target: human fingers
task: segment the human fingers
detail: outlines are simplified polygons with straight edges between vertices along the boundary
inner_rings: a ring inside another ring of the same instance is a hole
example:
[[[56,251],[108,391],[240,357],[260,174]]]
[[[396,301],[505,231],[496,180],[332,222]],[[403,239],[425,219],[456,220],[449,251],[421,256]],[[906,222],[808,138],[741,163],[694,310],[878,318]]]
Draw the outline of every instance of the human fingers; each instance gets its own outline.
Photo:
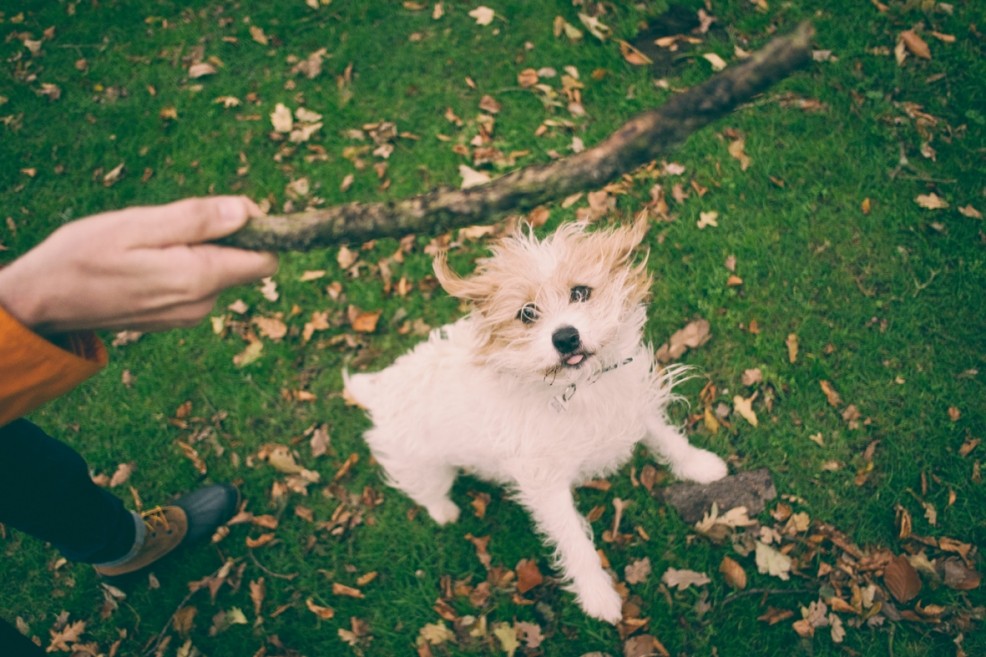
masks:
[[[250,217],[262,215],[259,208],[245,196],[217,196],[213,197],[191,198],[164,205],[133,208],[121,212],[130,216],[124,228],[133,234],[131,244],[137,247],[162,247],[178,245],[204,243],[231,234],[245,225]]]
[[[278,269],[278,258],[274,253],[252,251],[209,244],[202,244],[189,248],[198,265],[195,272],[200,277],[195,286],[206,295],[213,295],[227,288],[252,282],[273,275]]]

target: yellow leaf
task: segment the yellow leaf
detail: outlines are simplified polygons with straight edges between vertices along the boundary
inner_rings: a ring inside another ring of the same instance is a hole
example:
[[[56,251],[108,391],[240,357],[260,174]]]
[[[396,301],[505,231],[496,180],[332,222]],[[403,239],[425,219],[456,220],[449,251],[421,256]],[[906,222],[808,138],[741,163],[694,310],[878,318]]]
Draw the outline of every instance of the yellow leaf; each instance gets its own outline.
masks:
[[[755,412],[752,407],[752,403],[759,393],[758,392],[748,398],[744,398],[738,395],[734,396],[733,401],[734,407],[734,411],[740,415],[750,424],[755,427],[758,426],[758,419]]]
[[[269,44],[269,39],[261,27],[252,24],[249,28],[250,35],[253,40],[261,45],[266,46]]]

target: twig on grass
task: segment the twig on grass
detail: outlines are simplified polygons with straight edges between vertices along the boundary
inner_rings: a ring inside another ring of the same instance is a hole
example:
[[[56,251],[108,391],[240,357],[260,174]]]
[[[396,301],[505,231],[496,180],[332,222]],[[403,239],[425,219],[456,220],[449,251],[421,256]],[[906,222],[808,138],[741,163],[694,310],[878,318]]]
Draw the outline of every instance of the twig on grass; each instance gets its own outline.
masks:
[[[218,242],[242,248],[277,251],[314,249],[346,242],[361,242],[382,237],[396,237],[419,232],[440,233],[458,227],[491,222],[508,212],[524,212],[579,191],[597,188],[663,155],[686,140],[692,133],[720,118],[812,60],[810,42],[815,30],[805,21],[789,35],[776,38],[746,60],[715,75],[703,83],[670,99],[666,104],[632,118],[595,147],[550,163],[518,169],[490,182],[462,190],[440,189],[398,201],[370,203],[349,203],[328,208],[254,218],[242,229]]]

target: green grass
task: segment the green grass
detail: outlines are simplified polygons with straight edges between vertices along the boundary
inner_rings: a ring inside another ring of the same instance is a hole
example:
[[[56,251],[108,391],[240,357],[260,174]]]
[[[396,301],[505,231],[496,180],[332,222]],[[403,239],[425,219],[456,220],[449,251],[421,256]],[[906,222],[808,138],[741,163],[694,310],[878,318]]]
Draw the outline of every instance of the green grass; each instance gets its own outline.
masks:
[[[751,50],[805,18],[815,20],[818,47],[834,53],[692,139],[669,157],[709,193],[672,204],[673,222],[655,224],[648,237],[655,283],[647,334],[656,344],[697,316],[711,321],[713,340],[683,358],[701,375],[681,388],[696,413],[706,381],[718,387],[711,407],[754,392],[739,382],[744,369],[762,367],[757,429],[736,418],[715,436],[695,422],[693,440],[731,458],[735,469],[770,468],[781,494],[799,498],[796,508],[843,530],[860,546],[902,552],[894,519],[897,504],[911,511],[915,533],[981,545],[986,541],[984,485],[971,477],[983,447],[964,457],[958,451],[969,438],[985,438],[984,223],[956,211],[967,204],[984,209],[984,10],[975,3],[954,3],[953,12],[894,2],[885,14],[869,3],[770,3],[766,12],[740,1],[712,3],[722,31],[699,49],[733,59],[733,44]],[[314,12],[303,3],[131,2],[107,0],[98,4],[25,2],[0,11],[0,202],[4,261],[23,253],[64,221],[107,210],[210,193],[240,192],[281,210],[289,181],[307,176],[324,204],[397,198],[458,182],[458,164],[469,163],[450,148],[475,136],[479,101],[487,93],[501,102],[492,144],[505,153],[524,151],[516,166],[547,161],[551,150],[567,153],[574,133],[591,146],[635,113],[668,97],[643,68],[627,66],[613,42],[556,40],[551,32],[555,15],[579,24],[571,2],[489,1],[501,18],[481,28],[466,13],[478,3],[445,2],[443,19],[390,2],[334,2]],[[479,583],[487,576],[465,535],[490,536],[493,564],[510,569],[526,557],[550,575],[550,563],[525,514],[497,488],[464,477],[454,491],[466,511],[457,526],[439,528],[383,482],[359,436],[368,422],[340,399],[340,370],[346,363],[381,367],[420,339],[401,328],[419,321],[433,327],[459,316],[459,304],[435,289],[426,248],[432,236],[420,235],[390,273],[413,284],[405,298],[387,289],[373,264],[392,256],[399,243],[383,239],[362,252],[358,278],[340,269],[334,250],[282,256],[276,302],[250,287],[225,293],[214,314],[237,322],[281,312],[292,333],[242,369],[231,361],[246,345],[236,334],[215,335],[208,324],[112,348],[108,370],[31,415],[33,420],[83,453],[94,471],[111,473],[122,461],[138,465],[129,483],[150,506],[203,480],[176,443],[192,441],[209,468],[206,479],[238,482],[253,513],[277,516],[276,542],[250,551],[244,542],[269,530],[239,525],[221,544],[189,550],[154,569],[159,589],[142,576],[128,582],[118,610],[102,620],[100,581],[85,565],[59,564],[53,549],[9,529],[0,544],[0,604],[6,619],[21,617],[45,644],[57,615],[66,610],[105,651],[120,638],[120,654],[137,654],[164,629],[173,656],[186,641],[167,625],[193,582],[234,558],[234,574],[212,602],[201,592],[187,602],[197,610],[190,643],[207,655],[350,654],[338,634],[354,617],[369,622],[371,639],[356,654],[412,655],[420,628],[436,621],[442,577]],[[630,480],[630,466],[614,477],[611,491],[580,490],[580,508],[606,507],[595,534],[610,527],[613,497],[633,500],[621,528],[641,527],[651,539],[601,545],[617,573],[639,557],[650,556],[655,574],[633,588],[652,632],[674,655],[954,655],[953,636],[916,622],[849,630],[844,643],[797,637],[788,621],[771,626],[756,619],[769,605],[795,611],[817,598],[814,592],[726,602],[729,591],[717,570],[723,555],[741,560],[755,588],[816,590],[815,563],[790,584],[757,573],[752,560],[703,539]],[[533,621],[547,636],[537,655],[623,654],[616,630],[585,618],[568,594],[550,580],[526,596],[537,605],[517,605],[508,591],[496,590],[483,608],[453,598],[456,613],[485,618],[488,625]],[[543,120],[572,118],[516,85],[520,69],[570,66],[580,72],[586,117],[575,119],[576,129],[533,136]],[[349,130],[387,120],[418,138],[397,138],[382,191],[369,151],[362,170],[344,156]],[[323,475],[306,496],[271,497],[281,474],[255,457],[267,442],[293,445],[302,463]],[[270,137],[269,115],[278,102],[323,113],[324,129],[289,153]],[[661,3],[616,3],[602,19],[624,40],[665,6]],[[705,613],[696,589],[670,594],[658,582],[669,565],[709,573]],[[892,52],[899,33],[921,22],[933,56],[896,65]],[[634,216],[656,181],[669,191],[678,178],[638,178],[618,201],[617,216]],[[435,655],[504,654],[490,633],[431,648]],[[964,609],[986,604],[981,588],[964,593],[926,587],[922,600]],[[821,393],[819,382],[827,379],[866,422],[852,430]],[[349,304],[383,313],[373,335],[354,335],[345,317]],[[706,61],[686,56],[670,83],[680,89],[709,77]],[[303,58],[326,47],[322,75],[312,80],[292,74],[288,56]],[[304,432],[325,422],[332,437],[329,455],[312,459]],[[186,71],[197,50],[222,62],[217,75],[189,81]],[[727,151],[726,127],[744,135],[751,166],[744,172]],[[332,595],[332,582],[351,585],[368,572],[379,573],[359,600]],[[299,333],[313,311],[328,311],[332,326],[304,345]],[[237,607],[249,620],[210,637],[214,615]],[[963,631],[966,654],[986,654],[983,632],[975,624]],[[323,527],[341,504],[360,518],[337,533]],[[950,202],[948,210],[923,210],[913,199],[932,190]],[[482,243],[470,242],[452,257],[461,269],[484,252]],[[878,440],[871,473],[860,486],[855,480],[867,446]],[[249,583],[263,577],[267,591],[258,617],[249,596]],[[486,515],[478,519],[468,505],[476,490],[492,496]],[[818,100],[819,112],[784,106],[786,95]],[[936,122],[919,128],[903,104],[915,103]],[[700,211],[718,211],[718,228],[696,229]],[[549,227],[574,217],[575,208],[552,207]],[[322,622],[305,607],[307,599],[337,612]],[[55,27],[35,57],[22,44]],[[338,483],[331,478],[353,452],[360,460]],[[110,187],[101,178],[123,161],[125,176]],[[929,525],[916,495],[935,506],[938,524]],[[171,420],[184,402],[192,404],[184,429]],[[344,94],[335,80],[352,63],[353,81]],[[224,310],[236,298],[250,305],[245,318]],[[251,39],[249,25],[260,26],[271,41],[266,47]],[[799,356],[789,363],[785,338],[798,335]],[[42,82],[60,87],[57,101],[37,94]],[[727,287],[729,255],[744,285]],[[368,488],[384,501],[371,509],[360,502]],[[937,159],[922,158],[919,146],[930,136]],[[303,271],[326,269],[325,278],[301,283]],[[227,109],[213,100],[234,95],[243,105]],[[443,118],[448,107],[466,122],[459,128]],[[913,166],[892,176],[903,151]],[[298,389],[315,394],[313,403],[293,400]],[[299,506],[312,510],[316,525],[295,514]],[[936,40],[929,30],[956,36],[954,44]],[[338,299],[325,290],[332,281],[342,286]],[[808,439],[821,432],[824,448]]]

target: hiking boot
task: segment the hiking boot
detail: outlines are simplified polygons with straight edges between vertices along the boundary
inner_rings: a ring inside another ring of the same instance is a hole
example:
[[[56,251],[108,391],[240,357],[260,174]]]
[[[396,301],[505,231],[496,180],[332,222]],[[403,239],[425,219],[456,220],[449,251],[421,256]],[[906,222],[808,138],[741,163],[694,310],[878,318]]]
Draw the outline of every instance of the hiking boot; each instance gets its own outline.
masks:
[[[94,566],[98,574],[108,577],[115,577],[132,573],[147,567],[171,552],[180,545],[192,543],[212,536],[216,529],[230,519],[236,511],[240,498],[237,487],[227,484],[217,484],[202,488],[187,494],[177,500],[174,504],[149,510],[140,516],[143,523],[143,541],[131,554],[118,561]]]

